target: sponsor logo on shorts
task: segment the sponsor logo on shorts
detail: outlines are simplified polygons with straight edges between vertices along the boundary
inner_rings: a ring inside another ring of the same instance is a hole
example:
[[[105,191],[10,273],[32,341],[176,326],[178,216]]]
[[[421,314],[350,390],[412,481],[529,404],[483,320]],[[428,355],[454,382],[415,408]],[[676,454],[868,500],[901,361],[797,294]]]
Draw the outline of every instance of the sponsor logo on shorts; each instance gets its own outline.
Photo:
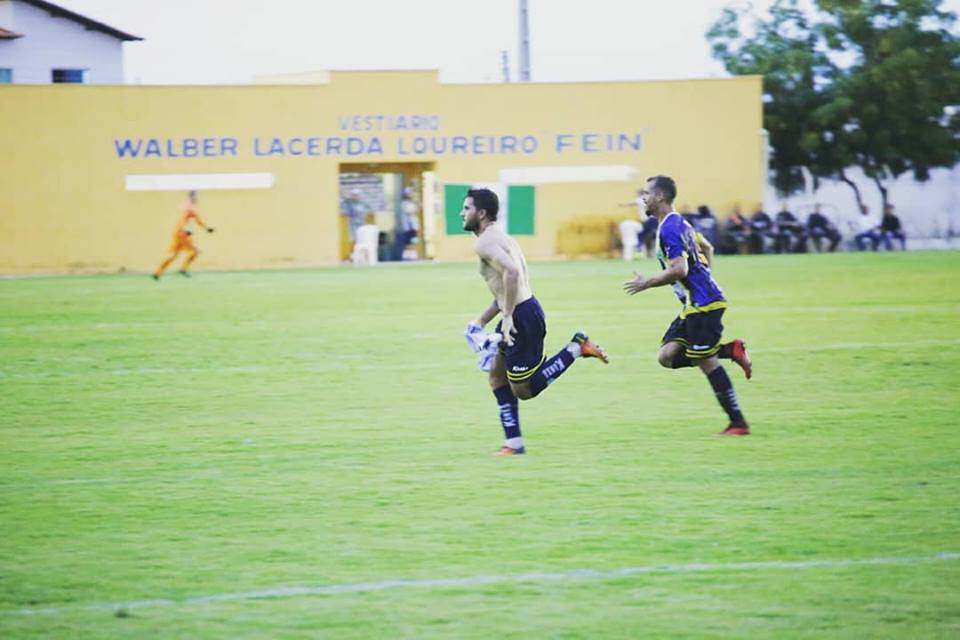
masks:
[[[705,350],[709,349],[713,346],[711,345],[692,345],[691,350]]]
[[[528,366],[519,366],[515,365],[511,367],[511,371],[515,373],[520,373],[528,371],[531,368]]]

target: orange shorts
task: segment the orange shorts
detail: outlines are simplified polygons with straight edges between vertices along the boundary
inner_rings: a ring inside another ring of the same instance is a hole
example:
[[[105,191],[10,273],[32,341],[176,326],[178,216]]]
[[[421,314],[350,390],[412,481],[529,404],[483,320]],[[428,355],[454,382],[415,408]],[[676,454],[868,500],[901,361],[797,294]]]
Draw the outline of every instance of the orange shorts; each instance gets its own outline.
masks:
[[[178,253],[182,251],[196,251],[196,248],[192,241],[191,237],[185,233],[176,233],[174,236],[169,248],[169,253]]]

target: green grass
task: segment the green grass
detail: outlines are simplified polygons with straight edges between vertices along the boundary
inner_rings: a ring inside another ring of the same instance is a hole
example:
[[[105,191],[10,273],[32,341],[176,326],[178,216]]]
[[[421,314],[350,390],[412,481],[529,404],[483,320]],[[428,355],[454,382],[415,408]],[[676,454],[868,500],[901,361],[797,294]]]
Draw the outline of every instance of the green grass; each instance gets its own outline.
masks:
[[[629,298],[619,288],[631,270],[619,261],[531,264],[534,289],[548,312],[547,351],[556,352],[576,328],[585,327],[613,356],[610,366],[583,360],[538,399],[520,405],[529,455],[509,460],[491,456],[502,439],[494,400],[460,333],[489,300],[474,265],[412,265],[359,269],[207,274],[161,281],[130,275],[0,280],[0,638],[387,638],[795,638],[960,637],[960,561],[780,569],[739,569],[385,590],[197,603],[187,598],[277,588],[683,564],[925,557],[960,549],[960,253],[722,257],[715,271],[730,300],[725,335],[748,339],[756,366],[751,383],[727,364],[755,436],[738,439],[717,438],[725,418],[700,372],[661,370],[653,358],[661,335],[678,309],[668,288]],[[170,599],[170,605],[127,607],[126,617],[98,604]]]

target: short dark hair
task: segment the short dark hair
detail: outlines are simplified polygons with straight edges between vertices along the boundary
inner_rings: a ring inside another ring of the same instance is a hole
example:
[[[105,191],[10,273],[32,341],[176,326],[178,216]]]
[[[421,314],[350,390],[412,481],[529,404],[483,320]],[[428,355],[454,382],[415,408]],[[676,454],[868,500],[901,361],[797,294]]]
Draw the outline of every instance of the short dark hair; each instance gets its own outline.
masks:
[[[671,177],[664,175],[658,175],[647,178],[647,181],[654,181],[653,189],[660,191],[664,196],[668,203],[672,203],[676,197],[677,193],[677,189],[675,181]]]
[[[466,197],[472,198],[474,206],[477,211],[483,210],[487,213],[487,218],[493,221],[497,220],[497,216],[499,211],[499,200],[497,194],[491,190],[486,188],[469,189]]]

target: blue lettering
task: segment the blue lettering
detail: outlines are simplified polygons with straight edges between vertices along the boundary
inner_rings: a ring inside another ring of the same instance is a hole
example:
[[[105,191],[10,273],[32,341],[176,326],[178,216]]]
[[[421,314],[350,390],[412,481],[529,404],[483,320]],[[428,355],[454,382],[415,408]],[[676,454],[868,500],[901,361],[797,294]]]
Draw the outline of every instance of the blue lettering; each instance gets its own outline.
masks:
[[[167,156],[173,158],[180,157],[176,152],[174,145],[173,140],[168,138],[166,141],[167,152]]]
[[[158,140],[154,139],[148,139],[146,147],[144,157],[148,157],[152,156],[157,157],[162,157],[161,149]]]
[[[590,153],[599,151],[597,144],[597,134],[585,134],[581,136],[581,147],[582,151]]]
[[[397,149],[398,155],[409,155],[409,154],[405,147],[405,140],[402,136],[397,139]]]
[[[260,148],[260,141],[259,137],[254,137],[254,150],[255,156],[262,156],[267,154],[263,152]]]
[[[481,155],[485,153],[483,146],[483,136],[476,135],[473,136],[471,141],[472,143],[472,153],[477,155]]]
[[[350,118],[347,116],[339,116],[337,119],[340,130],[344,131],[349,128]]]
[[[396,118],[394,129],[407,129],[406,121],[405,117],[401,115]]]
[[[203,146],[203,157],[215,157],[216,153],[215,138],[204,138],[202,148]]]
[[[283,142],[278,138],[274,137],[271,142],[271,143],[268,155],[284,155],[285,153]]]
[[[304,152],[303,147],[303,138],[295,137],[290,139],[288,144],[288,148],[290,155],[297,156],[303,155]]]
[[[317,156],[321,154],[319,149],[320,143],[320,138],[316,137],[311,137],[307,139],[307,154],[311,156]]]
[[[325,151],[326,155],[341,155],[342,138],[327,138]]]
[[[640,151],[642,146],[642,138],[640,133],[633,134],[633,138],[628,137],[627,134],[621,133],[620,132],[618,140],[618,150],[624,150],[626,145],[635,151]]]
[[[413,150],[416,155],[422,155],[426,152],[427,146],[427,141],[424,137],[418,136],[413,139]]]
[[[411,117],[410,129],[419,130],[421,129],[421,120],[420,116],[415,115]]]
[[[434,130],[438,130],[440,126],[440,117],[436,115],[429,117],[430,122],[429,129]]]
[[[539,144],[539,140],[534,136],[528,135],[523,137],[521,141],[521,148],[525,154],[530,154],[534,153],[538,150]]]
[[[122,141],[114,139],[114,143],[116,152],[119,158],[123,158],[129,155],[135,159],[139,154],[142,143],[142,139],[138,139],[135,144],[129,139],[125,139]]]
[[[444,136],[439,138],[434,135],[431,139],[431,149],[434,154],[438,155],[442,155],[446,153],[447,148],[448,138]]]
[[[238,141],[234,138],[220,138],[220,155],[224,156],[228,155],[237,156]]]
[[[468,139],[464,136],[454,136],[452,140],[452,153],[456,153],[459,151],[465,153],[467,152],[468,143]]]
[[[361,155],[364,151],[363,138],[353,137],[348,137],[346,140],[346,150],[348,155]]]
[[[500,136],[500,148],[502,153],[515,153],[518,141],[516,136],[510,135]]]
[[[556,153],[562,153],[566,147],[572,146],[572,134],[557,134],[556,139]]]
[[[198,141],[193,138],[185,138],[183,141],[183,157],[196,157],[198,154]]]
[[[354,131],[358,131],[361,125],[362,119],[360,116],[353,116],[351,119],[351,125],[350,130]]]

